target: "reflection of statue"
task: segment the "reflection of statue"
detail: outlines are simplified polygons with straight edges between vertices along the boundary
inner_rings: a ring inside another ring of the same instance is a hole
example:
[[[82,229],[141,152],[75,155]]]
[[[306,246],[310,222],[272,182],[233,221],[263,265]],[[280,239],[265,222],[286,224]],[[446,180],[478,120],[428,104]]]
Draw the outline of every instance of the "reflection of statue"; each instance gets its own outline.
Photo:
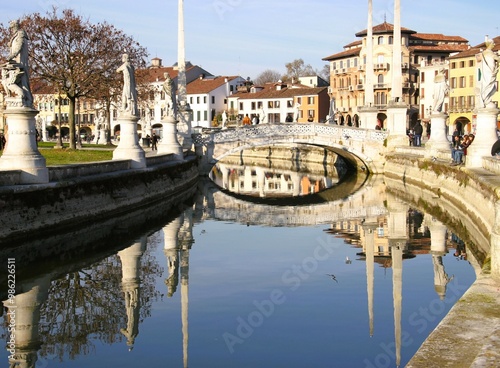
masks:
[[[480,107],[486,107],[491,101],[491,99],[497,90],[496,81],[496,77],[498,70],[499,56],[492,50],[495,44],[490,38],[485,42],[486,48],[481,54],[481,60],[478,67],[478,76],[477,74],[479,88],[478,93],[478,98]]]
[[[167,116],[171,116],[175,117],[177,112],[176,99],[175,92],[176,94],[175,87],[173,81],[168,73],[164,73],[165,79],[166,78],[164,83],[163,84],[163,91],[165,92],[167,101],[168,106],[167,111]]]
[[[433,103],[432,111],[437,112],[441,112],[443,107],[445,97],[448,91],[448,86],[444,69],[440,69],[436,75],[434,79]]]
[[[128,112],[132,115],[137,115],[137,95],[135,79],[135,71],[133,66],[129,61],[128,54],[124,53],[122,57],[123,64],[117,69],[117,72],[123,72],[123,77],[124,83],[122,95],[122,110]]]
[[[28,39],[25,31],[21,28],[18,20],[10,21],[10,28],[12,35],[10,42],[10,53],[7,58],[7,63],[3,66],[2,73],[2,83],[8,97],[10,97],[10,92],[14,92],[18,97],[22,98],[22,106],[28,107],[32,107],[33,103],[33,99],[30,88],[29,81],[28,47]]]

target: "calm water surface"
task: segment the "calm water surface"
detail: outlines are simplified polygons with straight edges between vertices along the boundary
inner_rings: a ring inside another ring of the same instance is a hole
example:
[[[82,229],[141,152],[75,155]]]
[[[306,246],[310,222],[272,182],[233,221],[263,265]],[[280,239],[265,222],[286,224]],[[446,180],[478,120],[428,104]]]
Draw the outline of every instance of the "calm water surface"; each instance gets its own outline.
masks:
[[[241,199],[232,201],[215,190],[194,200],[195,205],[189,206],[165,222],[130,239],[116,251],[67,270],[58,266],[18,282],[16,325],[18,359],[27,367],[249,367],[387,367],[404,366],[454,303],[475,280],[475,270],[467,258],[454,255],[461,241],[435,219],[400,202],[394,206],[378,193],[379,187],[365,187],[360,203],[370,197],[378,198],[380,208],[388,208],[387,212],[367,217],[359,213],[375,206],[373,202],[358,206],[347,198],[339,208],[351,208],[352,217],[340,219],[334,217],[343,212],[324,203],[313,206],[294,206],[277,208],[264,204],[245,205]],[[1,331],[4,341],[8,340],[9,319],[4,308]],[[314,223],[297,225],[295,217],[305,219],[322,218]],[[2,348],[0,358],[7,368],[9,352]],[[431,242],[432,231],[438,234],[438,242]],[[112,246],[108,239],[102,246]]]

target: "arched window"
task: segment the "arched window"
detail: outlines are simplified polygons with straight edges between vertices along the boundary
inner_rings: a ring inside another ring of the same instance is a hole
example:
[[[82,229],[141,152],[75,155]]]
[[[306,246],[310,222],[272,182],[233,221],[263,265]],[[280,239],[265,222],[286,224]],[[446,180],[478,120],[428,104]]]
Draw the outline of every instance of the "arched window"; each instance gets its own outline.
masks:
[[[377,83],[379,84],[383,84],[384,82],[384,78],[383,74],[379,74],[377,79]]]
[[[384,44],[384,38],[383,36],[379,36],[378,39],[378,45],[380,45]]]
[[[389,44],[393,44],[393,36],[389,36],[388,41]]]

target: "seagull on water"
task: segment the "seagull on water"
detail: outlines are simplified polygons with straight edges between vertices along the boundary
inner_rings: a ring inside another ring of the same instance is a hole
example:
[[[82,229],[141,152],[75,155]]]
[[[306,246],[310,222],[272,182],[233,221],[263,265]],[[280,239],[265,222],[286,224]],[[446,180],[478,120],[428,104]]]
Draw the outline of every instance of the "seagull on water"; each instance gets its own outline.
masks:
[[[326,275],[331,277],[332,279],[333,280],[338,283],[338,280],[337,280],[335,275],[331,274],[326,274]]]

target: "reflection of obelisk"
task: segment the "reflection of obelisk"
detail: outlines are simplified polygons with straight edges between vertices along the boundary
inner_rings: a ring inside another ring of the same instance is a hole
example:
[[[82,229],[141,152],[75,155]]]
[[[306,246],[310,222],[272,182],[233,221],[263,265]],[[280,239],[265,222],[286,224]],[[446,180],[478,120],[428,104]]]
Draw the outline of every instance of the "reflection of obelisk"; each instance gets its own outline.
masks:
[[[183,355],[184,367],[188,368],[188,343],[189,339],[188,328],[188,306],[189,276],[189,251],[193,243],[192,228],[193,212],[192,208],[187,208],[184,213],[184,219],[179,235],[180,257],[181,290],[182,327],[183,339]]]
[[[47,300],[50,283],[50,276],[45,276],[36,280],[29,286],[25,288],[29,291],[16,295],[14,299],[2,302],[7,309],[7,319],[9,323],[16,326],[11,336],[7,336],[7,349],[9,352],[9,358],[13,355],[13,359],[9,359],[10,367],[31,368],[35,368],[38,357],[37,353],[41,346],[39,333],[40,311],[41,305]],[[10,339],[13,336],[13,343],[11,348]]]
[[[370,338],[374,333],[374,317],[373,313],[374,269],[374,264],[375,230],[377,227],[377,223],[376,219],[367,219],[363,225],[363,229],[365,237],[365,252],[366,266],[367,288],[368,307],[369,321],[369,326]]]
[[[142,237],[140,241],[125,249],[119,252],[118,252],[122,265],[122,288],[124,295],[127,318],[127,329],[121,329],[121,333],[127,338],[127,345],[129,346],[129,350],[132,350],[134,343],[139,331],[140,307],[140,279],[141,257],[146,248],[146,237]]]
[[[190,150],[192,145],[191,128],[192,111],[187,101],[187,88],[186,71],[185,48],[184,25],[184,11],[183,0],[179,0],[178,5],[178,75],[177,79],[178,99],[178,118],[179,122],[177,126],[178,131],[181,137],[181,144],[184,149]]]
[[[403,253],[406,248],[407,236],[407,215],[408,209],[406,205],[392,196],[388,195],[388,208],[389,212],[388,221],[388,237],[391,254],[393,277],[393,294],[394,316],[395,338],[395,352],[396,366],[400,366],[401,356],[401,324],[402,302],[402,279]]]

